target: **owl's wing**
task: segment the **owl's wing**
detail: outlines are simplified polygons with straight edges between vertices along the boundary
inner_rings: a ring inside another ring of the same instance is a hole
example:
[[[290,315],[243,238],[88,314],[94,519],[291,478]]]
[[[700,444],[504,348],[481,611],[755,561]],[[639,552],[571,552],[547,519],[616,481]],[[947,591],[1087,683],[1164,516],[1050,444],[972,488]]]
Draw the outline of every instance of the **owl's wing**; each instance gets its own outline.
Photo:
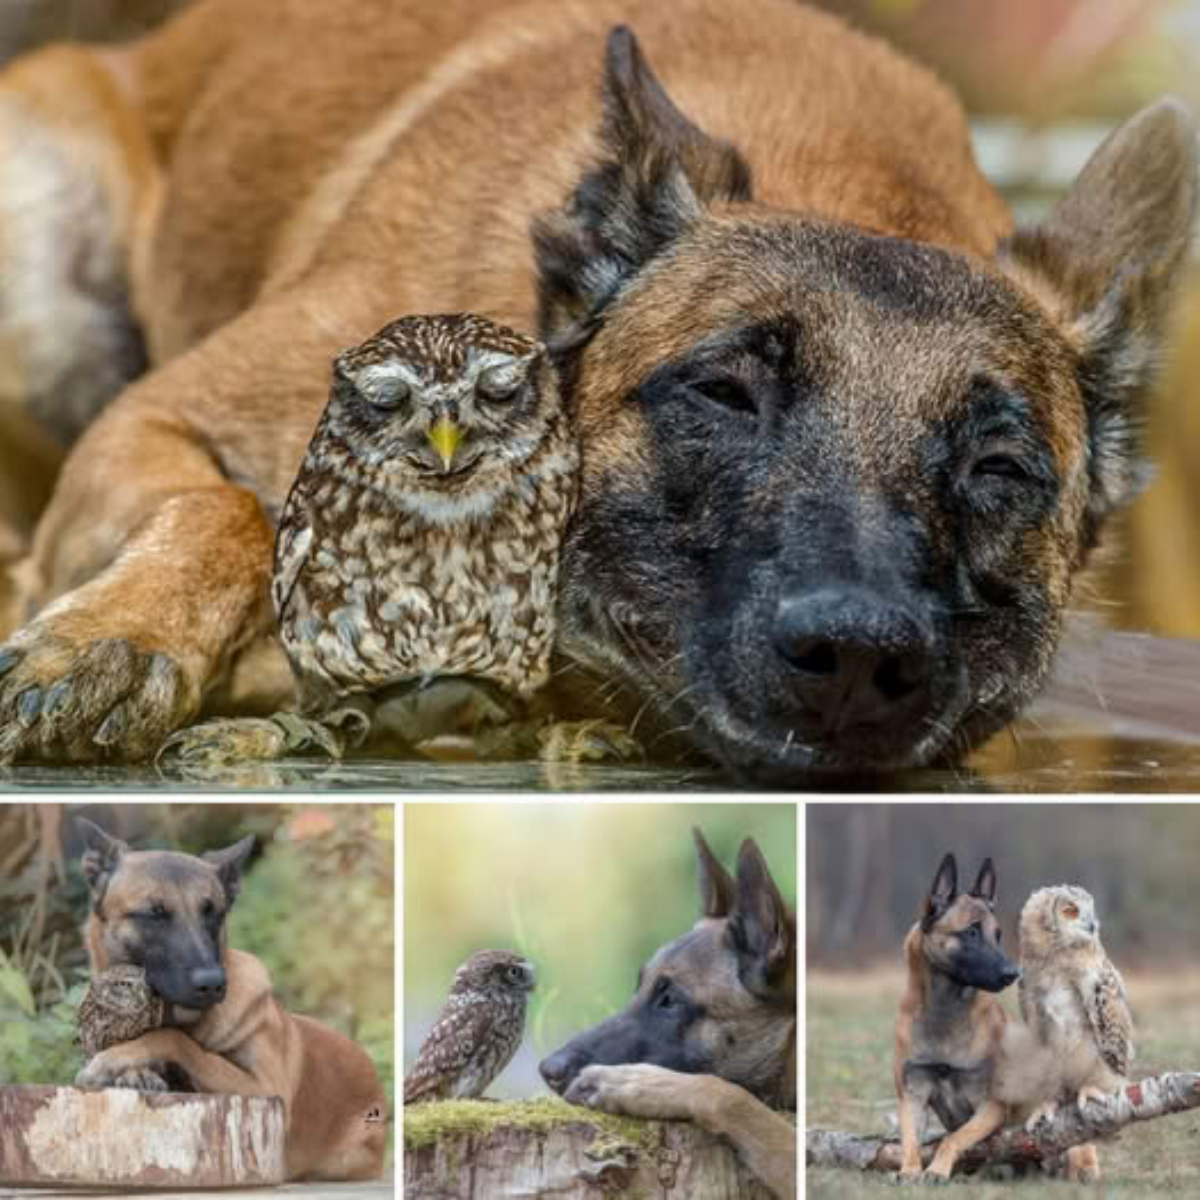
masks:
[[[446,1007],[422,1043],[416,1062],[404,1081],[404,1103],[409,1103],[429,1093],[433,1093],[455,1080],[491,1032],[493,1022],[491,1012],[484,1002]]]
[[[307,493],[298,480],[290,492],[281,517],[275,548],[272,596],[277,620],[282,620],[297,583],[308,560],[309,551],[313,538],[313,529],[308,509]]]
[[[1134,1053],[1132,1016],[1122,978],[1111,962],[1105,959],[1097,971],[1088,975],[1080,988],[1085,1010],[1093,1030],[1098,1051],[1106,1064],[1119,1075],[1127,1077]]]

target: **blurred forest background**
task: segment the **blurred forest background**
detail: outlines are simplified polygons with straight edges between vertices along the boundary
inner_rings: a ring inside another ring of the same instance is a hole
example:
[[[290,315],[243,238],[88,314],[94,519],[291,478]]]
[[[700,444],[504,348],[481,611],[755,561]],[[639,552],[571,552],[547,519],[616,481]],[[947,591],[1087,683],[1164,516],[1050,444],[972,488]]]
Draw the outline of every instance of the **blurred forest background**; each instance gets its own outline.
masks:
[[[950,805],[812,804],[807,805],[806,1125],[894,1136],[896,1102],[892,1076],[893,1026],[904,983],[901,943],[916,919],[943,853],[956,853],[960,888],[969,890],[985,857],[993,857],[998,875],[997,910],[1009,956],[1019,957],[1017,922],[1023,903],[1036,887],[1066,882],[1084,886],[1095,898],[1103,945],[1127,984],[1135,1024],[1133,1080],[1171,1070],[1200,1070],[1200,880],[1195,865],[1200,854],[1200,806],[1192,804],[1062,805],[982,802]],[[1194,1113],[1136,1126],[1100,1148],[1106,1193],[1131,1198],[1196,1195],[1200,1189]],[[807,1172],[807,1195],[822,1200],[854,1200],[888,1191],[887,1177],[828,1169]],[[943,1189],[947,1200],[996,1200],[1013,1194],[1014,1185],[971,1177]],[[1017,1185],[1023,1200],[1071,1200],[1095,1194],[1095,1186],[1027,1181]],[[1017,1014],[1015,987],[998,997],[1011,1017]]]
[[[85,986],[89,966],[80,933],[88,911],[87,892],[78,863],[83,845],[71,818],[80,813],[137,849],[169,849],[196,854],[226,846],[250,832],[258,838],[227,926],[230,945],[259,956],[270,972],[277,996],[288,1009],[317,1018],[357,1040],[371,1056],[391,1097],[394,1073],[394,810],[390,805],[70,804],[0,804],[0,1083],[70,1083],[83,1062],[74,1044],[74,1011]]]
[[[1166,92],[1176,93],[1200,111],[1200,0],[816,0],[821,5],[886,38],[935,69],[961,95],[971,112],[980,165],[1026,219],[1036,218],[1060,195],[1106,132],[1123,117]],[[1177,323],[1169,365],[1149,416],[1150,445],[1161,468],[1156,481],[1123,522],[1123,528],[1081,602],[1104,611],[1115,625],[1179,636],[1200,637],[1200,395],[1200,270],[1194,267]],[[129,36],[186,5],[186,0],[5,0],[0,6],[0,60],[54,37],[115,40]],[[2,566],[19,553],[43,491],[12,486],[13,478],[33,476],[48,487],[59,453],[5,401],[0,380],[0,623],[5,602]]]
[[[404,815],[404,1062],[407,1070],[449,989],[456,968],[476,949],[514,949],[531,959],[538,973],[522,1049],[487,1094],[499,1097],[525,1097],[546,1091],[536,1064],[569,1037],[621,1008],[633,993],[638,969],[657,948],[691,928],[698,916],[692,826],[698,826],[720,861],[732,870],[741,840],[755,838],[784,897],[793,904],[796,896],[796,807],[791,804],[507,804],[501,805],[408,805]]]
[[[1024,802],[1000,804],[982,802],[956,805],[810,804],[807,809],[807,959],[810,968],[850,970],[892,962],[899,970],[901,941],[914,922],[943,853],[956,853],[962,888],[970,886],[984,857],[992,856],[999,876],[998,912],[1009,951],[1016,953],[1018,916],[1022,903],[1035,888],[1065,882],[1081,885],[1093,894],[1106,948],[1122,969],[1170,969],[1195,962],[1200,930],[1200,806],[1163,804],[1059,805]]]

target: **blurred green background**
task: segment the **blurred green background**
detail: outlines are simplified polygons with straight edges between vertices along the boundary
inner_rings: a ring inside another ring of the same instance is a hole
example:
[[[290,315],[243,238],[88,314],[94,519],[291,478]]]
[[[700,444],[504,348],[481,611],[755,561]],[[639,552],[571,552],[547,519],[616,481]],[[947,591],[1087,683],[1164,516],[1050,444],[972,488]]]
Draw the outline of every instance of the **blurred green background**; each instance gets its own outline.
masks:
[[[258,838],[227,927],[231,945],[259,956],[270,971],[277,996],[288,1009],[314,1017],[357,1040],[370,1053],[391,1098],[394,1072],[394,812],[390,805],[72,804],[0,805],[0,1083],[69,1083],[82,1063],[73,1041],[73,1013],[87,978],[87,960],[80,933],[87,914],[87,892],[77,863],[83,846],[70,818],[81,813],[136,849],[166,848],[191,853],[220,848],[251,832]]]
[[[775,881],[790,903],[796,896],[796,806],[792,804],[649,804],[560,802],[555,804],[409,804],[404,812],[404,1062],[407,1070],[447,993],[456,967],[478,948],[509,948],[523,953],[535,964],[539,982],[531,1000],[525,1042],[514,1060],[487,1093],[497,1097],[523,1097],[545,1091],[536,1064],[570,1036],[622,1007],[633,991],[639,966],[661,945],[692,927],[698,913],[691,826],[698,826],[720,860],[732,869],[742,838],[753,837],[765,855]]]

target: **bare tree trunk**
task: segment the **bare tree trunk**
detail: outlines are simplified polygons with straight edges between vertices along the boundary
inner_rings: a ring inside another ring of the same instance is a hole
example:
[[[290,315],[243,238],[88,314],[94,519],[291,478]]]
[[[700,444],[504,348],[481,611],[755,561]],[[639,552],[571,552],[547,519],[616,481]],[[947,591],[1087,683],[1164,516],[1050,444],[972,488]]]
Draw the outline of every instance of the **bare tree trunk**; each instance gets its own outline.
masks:
[[[64,1185],[128,1189],[133,1187],[200,1188],[281,1184],[285,1176],[283,1103],[278,1097],[144,1093],[121,1087],[94,1092],[64,1087],[0,1087],[0,1186]]]
[[[1075,1105],[1063,1105],[1053,1119],[1041,1122],[1033,1135],[1020,1127],[1001,1131],[962,1155],[955,1170],[970,1172],[988,1164],[1032,1165],[1051,1159],[1072,1147],[1092,1141],[1132,1124],[1200,1107],[1200,1072],[1171,1072],[1132,1084],[1105,1101],[1090,1103],[1082,1114]],[[829,1130],[808,1130],[806,1136],[806,1158],[808,1166],[883,1171],[898,1171],[900,1163],[900,1145],[896,1140]],[[923,1148],[923,1159],[927,1166],[937,1145],[931,1142]]]
[[[653,1196],[658,1200],[773,1200],[771,1193],[747,1173],[728,1144],[690,1123],[646,1121],[612,1117],[549,1100],[511,1102],[455,1101],[416,1106],[404,1111],[404,1196],[409,1200],[491,1200],[501,1196],[515,1200],[552,1197],[556,1200],[595,1200],[599,1196]]]

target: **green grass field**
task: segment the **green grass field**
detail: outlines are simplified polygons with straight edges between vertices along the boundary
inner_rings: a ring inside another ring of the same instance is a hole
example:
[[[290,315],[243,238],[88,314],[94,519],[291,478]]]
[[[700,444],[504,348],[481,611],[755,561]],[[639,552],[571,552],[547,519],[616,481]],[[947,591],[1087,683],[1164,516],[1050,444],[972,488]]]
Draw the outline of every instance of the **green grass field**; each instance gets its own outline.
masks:
[[[806,1122],[810,1128],[829,1128],[894,1137],[895,1099],[891,1075],[892,1030],[902,982],[899,972],[880,971],[850,976],[810,972],[807,990],[807,1057]],[[1131,1198],[1200,1195],[1200,1109],[1128,1127],[1115,1142],[1098,1147],[1104,1178],[1101,1188],[1073,1186],[1056,1179],[995,1182],[966,1179],[937,1192],[948,1200],[994,1200],[1012,1196],[1024,1200],[1070,1200],[1074,1197],[1118,1196]],[[1126,977],[1136,1022],[1135,1078],[1171,1070],[1200,1069],[1200,973]],[[888,1190],[889,1177],[852,1171],[810,1169],[805,1179],[809,1200],[853,1200]],[[1015,992],[1004,997],[1010,1013],[1015,1012]]]

